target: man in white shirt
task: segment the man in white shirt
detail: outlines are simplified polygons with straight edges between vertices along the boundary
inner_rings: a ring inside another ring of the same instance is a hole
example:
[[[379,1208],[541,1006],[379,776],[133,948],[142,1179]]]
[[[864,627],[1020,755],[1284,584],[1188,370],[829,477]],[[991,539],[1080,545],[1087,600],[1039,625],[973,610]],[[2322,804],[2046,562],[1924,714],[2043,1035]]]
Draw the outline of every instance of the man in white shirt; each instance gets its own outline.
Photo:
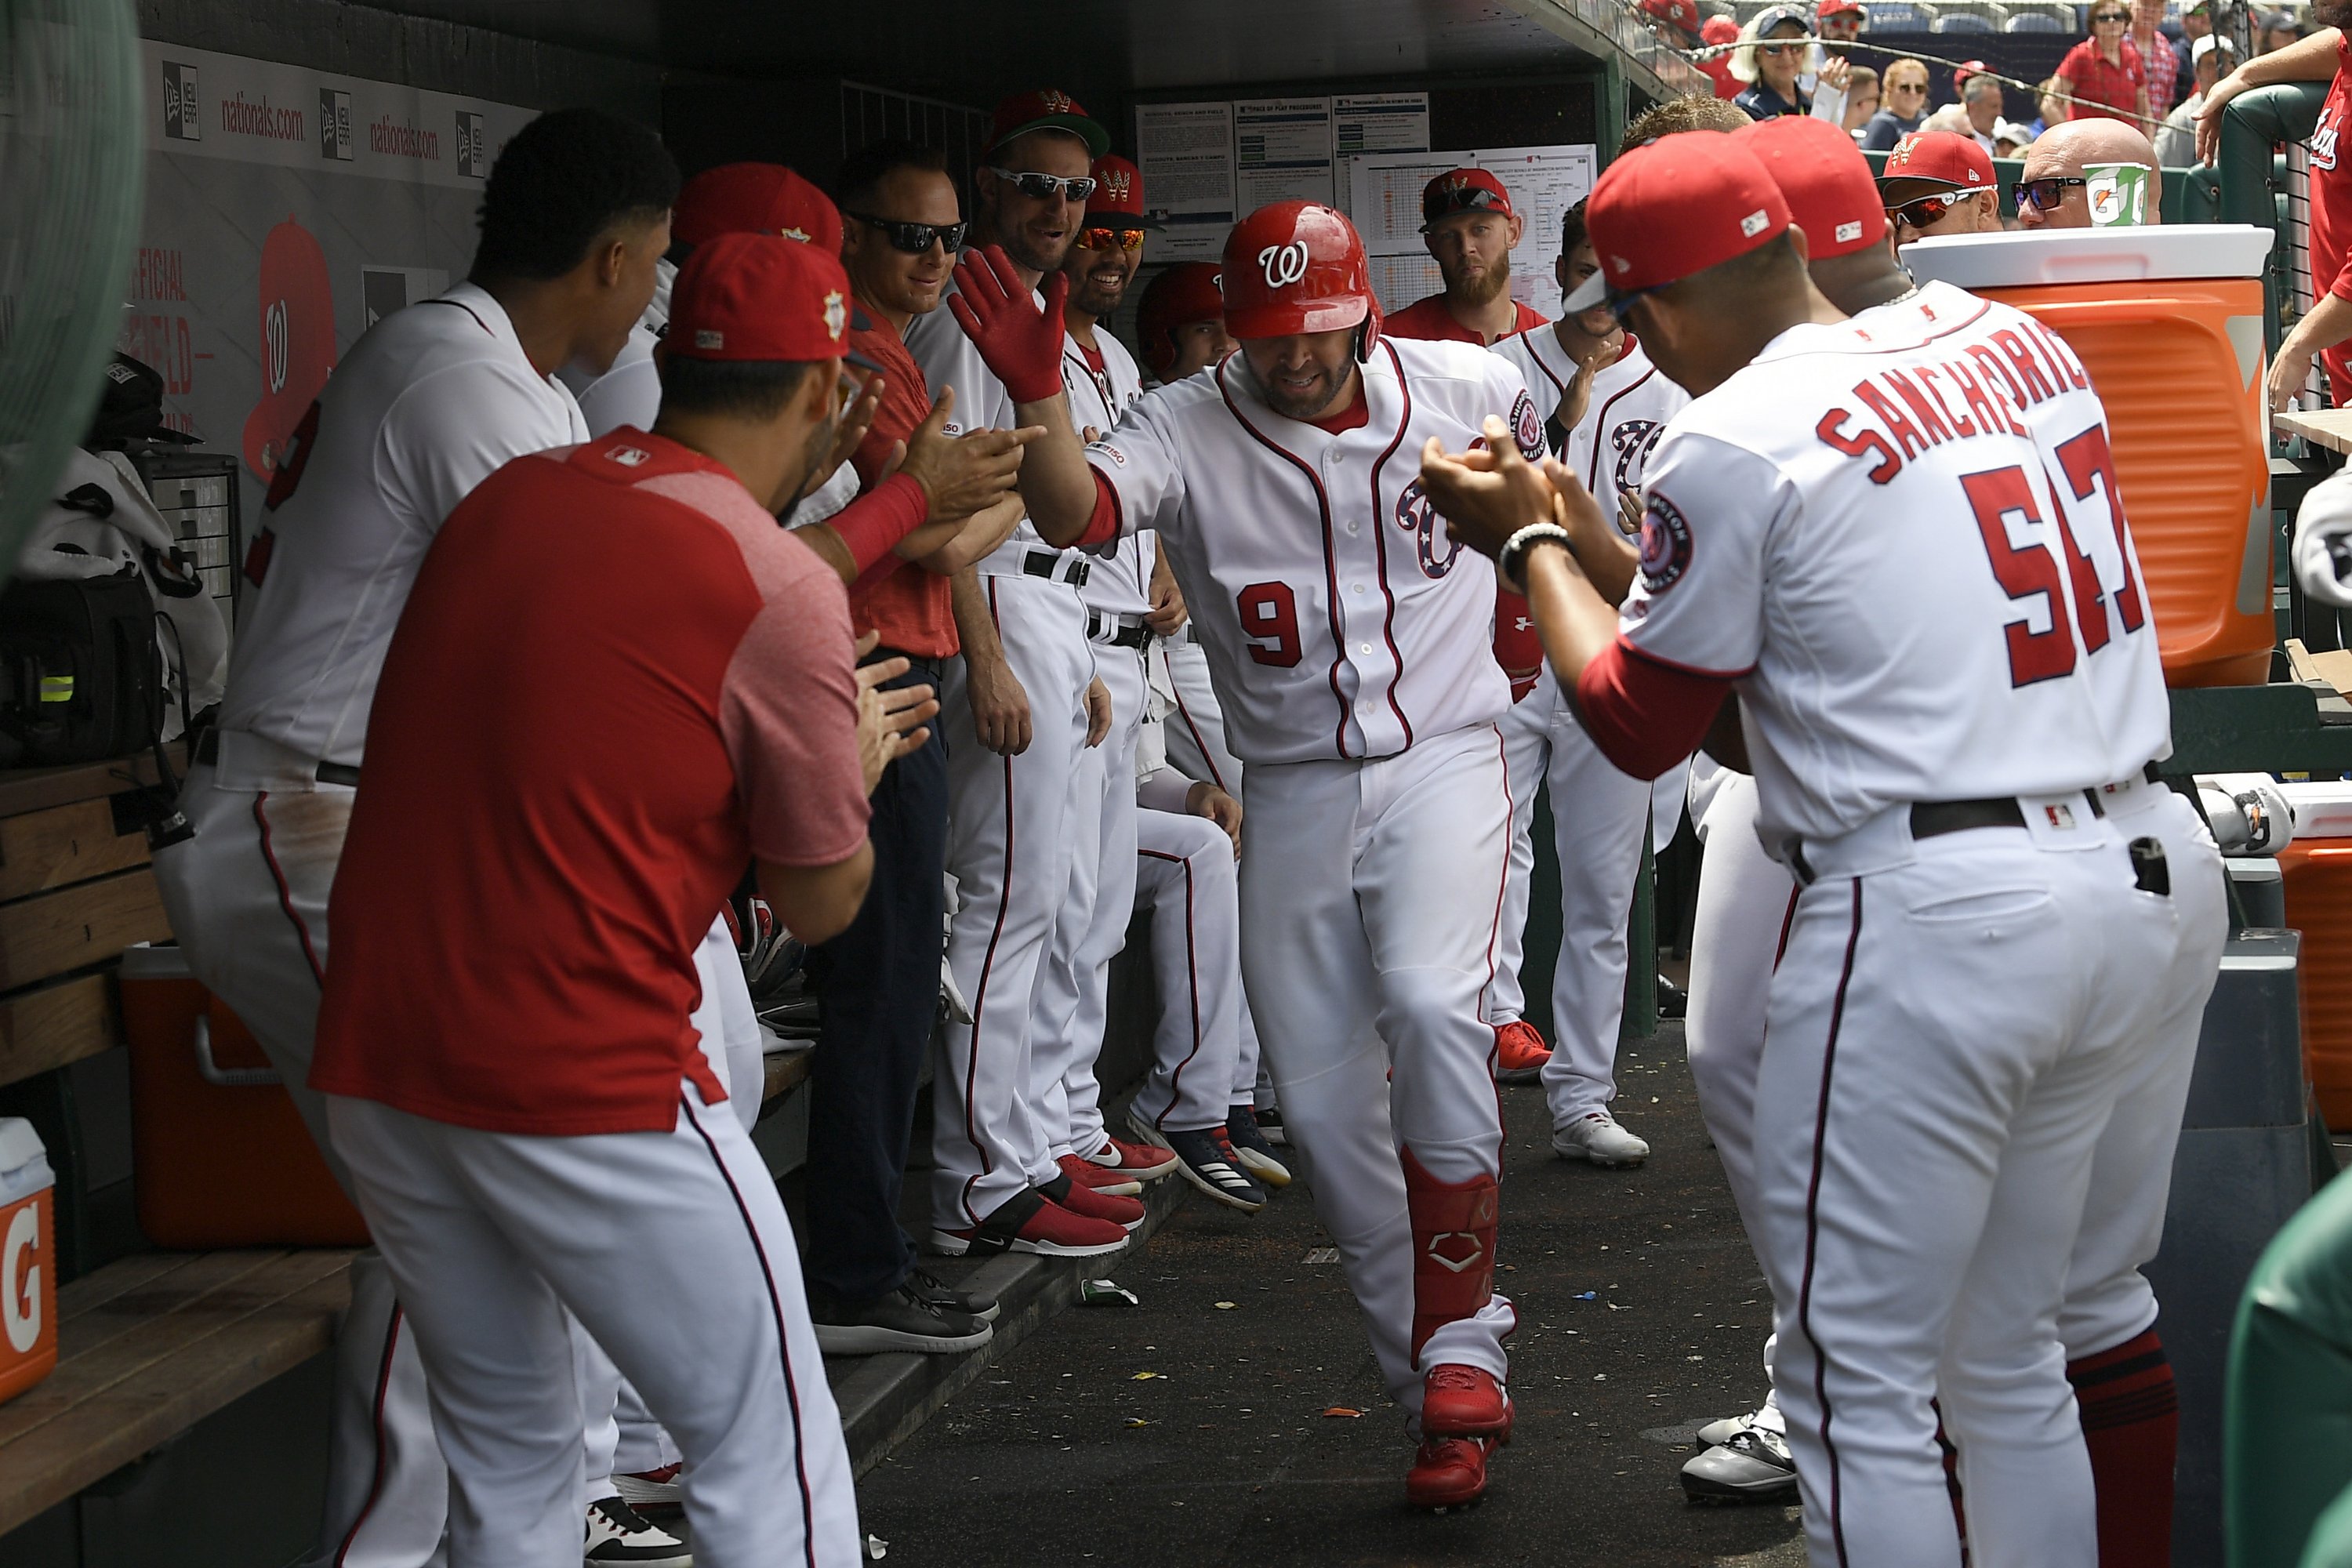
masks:
[[[567,363],[608,367],[652,297],[678,183],[675,165],[652,132],[596,110],[566,110],[541,117],[503,149],[484,190],[481,239],[467,282],[383,320],[352,346],[308,414],[272,478],[262,525],[245,565],[257,592],[235,650],[218,729],[202,739],[181,803],[195,836],[158,854],[155,867],[172,923],[196,975],[253,1029],[339,1177],[349,1181],[327,1138],[320,1097],[306,1087],[329,945],[326,909],[357,784],[377,675],[420,563],[445,518],[482,479],[512,458],[588,437],[578,406],[553,374]],[[353,1303],[342,1327],[329,1490],[316,1561],[343,1568],[418,1568],[440,1549],[448,1478],[435,1436],[423,1375],[380,1258],[371,1250],[353,1265]],[[648,1525],[610,1492],[613,1427],[590,1433],[587,1548],[591,1561],[667,1564],[690,1561],[682,1543]]]

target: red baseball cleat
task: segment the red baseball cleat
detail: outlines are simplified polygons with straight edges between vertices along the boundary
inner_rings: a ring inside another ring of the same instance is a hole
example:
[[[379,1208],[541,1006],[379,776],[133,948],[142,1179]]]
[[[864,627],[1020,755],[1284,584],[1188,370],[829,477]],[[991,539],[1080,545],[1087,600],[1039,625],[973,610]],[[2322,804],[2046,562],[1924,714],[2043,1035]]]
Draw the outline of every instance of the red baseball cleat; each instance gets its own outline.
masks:
[[[1521,1083],[1538,1081],[1552,1050],[1534,1026],[1520,1019],[1494,1026],[1496,1047],[1496,1079],[1504,1083]]]
[[[1513,1406],[1502,1384],[1486,1371],[1457,1363],[1442,1363],[1429,1369],[1424,1377],[1424,1402],[1422,1414],[1423,1431],[1431,1437],[1474,1437],[1493,1439],[1497,1445],[1507,1442],[1513,1418]]]
[[[1131,1231],[1143,1221],[1146,1212],[1145,1205],[1136,1198],[1116,1194],[1086,1185],[1067,1177],[1061,1177],[1043,1188],[1049,1199],[1076,1215],[1110,1222]]]
[[[1104,1146],[1085,1157],[1099,1167],[1120,1171],[1142,1182],[1156,1181],[1174,1172],[1179,1163],[1172,1151],[1145,1144],[1129,1142],[1107,1135]]]
[[[1405,1480],[1408,1500],[1412,1506],[1438,1511],[1475,1504],[1484,1497],[1487,1487],[1487,1458],[1493,1445],[1486,1439],[1447,1437],[1423,1439]]]
[[[1059,1170],[1074,1183],[1103,1193],[1131,1196],[1141,1193],[1143,1184],[1130,1173],[1108,1169],[1075,1154],[1063,1155],[1056,1161]]]
[[[1079,1215],[1051,1201],[1033,1187],[1009,1199],[977,1226],[951,1229],[933,1228],[931,1249],[949,1256],[984,1256],[1010,1251],[1056,1257],[1094,1257],[1118,1251],[1129,1243],[1129,1235],[1120,1225]]]

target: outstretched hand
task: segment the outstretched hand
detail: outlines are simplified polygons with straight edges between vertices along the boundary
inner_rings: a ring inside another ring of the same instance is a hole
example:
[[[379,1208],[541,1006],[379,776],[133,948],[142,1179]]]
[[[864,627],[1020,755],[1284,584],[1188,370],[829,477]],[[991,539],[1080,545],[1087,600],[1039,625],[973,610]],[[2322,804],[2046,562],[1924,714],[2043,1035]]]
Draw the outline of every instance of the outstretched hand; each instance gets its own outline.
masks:
[[[871,795],[891,762],[921,748],[931,734],[925,721],[937,715],[940,707],[929,684],[887,688],[884,684],[906,674],[911,664],[903,657],[859,666],[856,670],[857,730],[861,763],[866,792]],[[877,645],[877,634],[869,633],[857,643],[856,652],[861,658]]]
[[[1450,536],[1491,558],[1497,556],[1514,534],[1533,523],[1567,521],[1561,496],[1545,472],[1525,461],[1507,425],[1491,415],[1485,423],[1486,447],[1449,455],[1434,437],[1425,443],[1421,477],[1432,504],[1447,519]]]
[[[956,291],[947,303],[992,374],[1003,383],[1016,404],[1047,401],[1062,391],[1061,363],[1067,278],[1058,270],[1046,276],[1043,285],[1045,298],[1042,309],[1002,247],[993,245],[965,253],[955,267]]]

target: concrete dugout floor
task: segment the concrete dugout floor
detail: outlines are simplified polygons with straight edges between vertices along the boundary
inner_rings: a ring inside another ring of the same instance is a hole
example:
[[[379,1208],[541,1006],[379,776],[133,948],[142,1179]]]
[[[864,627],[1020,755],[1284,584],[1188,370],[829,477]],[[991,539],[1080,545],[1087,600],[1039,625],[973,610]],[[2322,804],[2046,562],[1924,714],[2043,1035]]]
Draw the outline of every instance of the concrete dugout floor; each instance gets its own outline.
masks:
[[[1404,1506],[1401,1481],[1412,1452],[1381,1385],[1339,1267],[1307,1260],[1326,1242],[1301,1182],[1248,1217],[1192,1195],[1138,1257],[1115,1258],[1105,1272],[1141,1298],[1138,1308],[1072,1308],[988,1370],[859,1484],[862,1521],[898,1563],[1009,1568],[1097,1561],[1134,1568],[1608,1563],[1616,1568],[1801,1564],[1796,1510],[1689,1506],[1675,1478],[1696,1425],[1758,1401],[1769,1301],[1699,1120],[1676,1022],[1658,1037],[1621,1052],[1619,1114],[1654,1146],[1645,1167],[1615,1173],[1554,1158],[1539,1087],[1508,1087],[1500,1286],[1520,1307],[1512,1379],[1518,1422],[1486,1503],[1471,1511],[1429,1517]]]

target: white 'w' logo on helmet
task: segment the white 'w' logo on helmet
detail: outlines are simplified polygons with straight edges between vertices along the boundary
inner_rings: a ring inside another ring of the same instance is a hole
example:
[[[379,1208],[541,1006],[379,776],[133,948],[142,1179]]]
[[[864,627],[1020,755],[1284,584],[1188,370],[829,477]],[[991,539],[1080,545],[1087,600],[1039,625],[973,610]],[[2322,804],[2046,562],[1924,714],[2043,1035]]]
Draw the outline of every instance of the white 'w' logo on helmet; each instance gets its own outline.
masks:
[[[1308,247],[1304,240],[1295,240],[1286,244],[1268,247],[1261,251],[1258,258],[1268,288],[1279,288],[1298,282],[1304,278],[1309,259]]]

